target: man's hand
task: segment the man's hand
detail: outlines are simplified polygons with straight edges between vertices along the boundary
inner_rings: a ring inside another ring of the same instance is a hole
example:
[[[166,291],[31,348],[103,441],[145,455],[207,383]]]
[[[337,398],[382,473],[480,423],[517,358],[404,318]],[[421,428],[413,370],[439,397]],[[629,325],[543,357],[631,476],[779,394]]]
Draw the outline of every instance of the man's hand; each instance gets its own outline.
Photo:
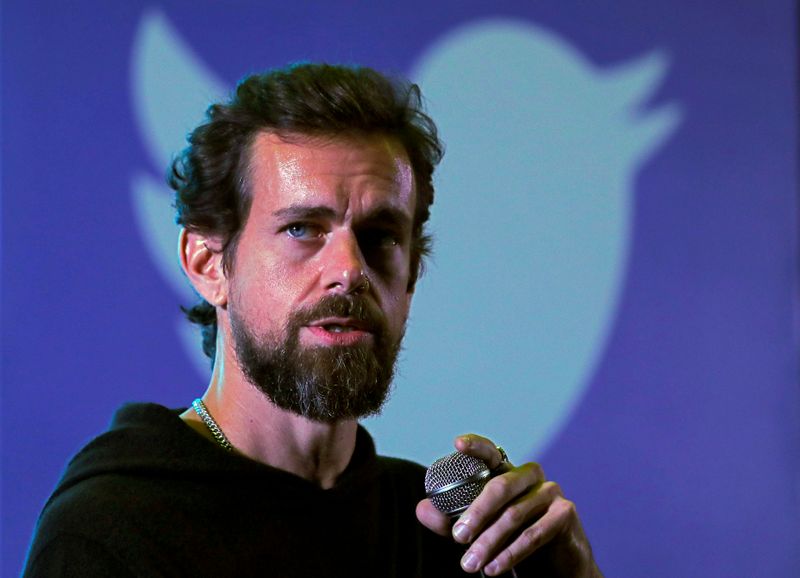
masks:
[[[565,499],[557,483],[547,481],[540,466],[532,462],[516,467],[507,462],[502,467],[503,473],[490,480],[481,493],[451,528],[451,520],[436,509],[428,499],[421,501],[416,508],[417,517],[421,523],[436,533],[445,536],[452,532],[455,541],[470,545],[461,561],[463,569],[468,572],[476,572],[481,569],[490,577],[508,571],[523,560],[530,557],[524,566],[534,568],[544,576],[579,578],[603,578],[594,561],[590,546],[581,526],[574,504]],[[494,442],[477,435],[469,434],[457,437],[454,445],[458,451],[484,460],[493,471],[502,465],[502,458]]]

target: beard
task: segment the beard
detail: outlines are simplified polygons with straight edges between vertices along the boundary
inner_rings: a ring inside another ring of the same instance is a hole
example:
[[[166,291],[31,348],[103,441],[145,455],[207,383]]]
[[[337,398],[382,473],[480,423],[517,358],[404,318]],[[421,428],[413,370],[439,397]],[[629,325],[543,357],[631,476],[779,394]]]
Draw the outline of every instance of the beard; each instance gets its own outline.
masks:
[[[402,337],[392,338],[380,310],[369,300],[359,295],[330,295],[324,297],[314,306],[296,311],[288,319],[280,336],[269,335],[259,338],[237,314],[237,307],[229,307],[234,349],[243,372],[247,379],[273,403],[281,408],[315,421],[331,423],[344,419],[354,419],[379,413],[388,396]],[[306,347],[300,344],[299,334],[303,327],[325,317],[349,317],[356,320],[372,334],[372,340],[361,341],[353,345]]]

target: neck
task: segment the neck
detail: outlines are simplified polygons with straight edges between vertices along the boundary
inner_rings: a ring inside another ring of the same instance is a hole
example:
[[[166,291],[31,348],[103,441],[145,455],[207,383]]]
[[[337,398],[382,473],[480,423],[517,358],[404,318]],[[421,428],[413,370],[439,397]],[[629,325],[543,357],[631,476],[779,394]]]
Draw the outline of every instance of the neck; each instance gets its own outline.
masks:
[[[332,487],[349,463],[355,448],[357,425],[355,420],[340,421],[330,424],[313,421],[277,407],[247,381],[240,372],[225,372],[224,360],[218,358],[210,385],[202,398],[209,412],[237,452],[249,458],[307,479],[325,489]],[[214,439],[205,424],[193,410],[189,409],[180,416],[201,435]]]

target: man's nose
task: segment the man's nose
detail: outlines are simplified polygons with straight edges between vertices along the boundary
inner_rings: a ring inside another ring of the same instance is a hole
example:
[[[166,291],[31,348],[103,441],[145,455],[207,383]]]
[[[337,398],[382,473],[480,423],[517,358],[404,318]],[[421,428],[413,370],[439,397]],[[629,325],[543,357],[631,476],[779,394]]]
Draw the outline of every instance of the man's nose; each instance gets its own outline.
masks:
[[[369,280],[366,273],[366,263],[356,236],[350,231],[336,231],[325,246],[324,267],[321,279],[324,291],[329,292],[347,294],[365,291],[369,288]]]

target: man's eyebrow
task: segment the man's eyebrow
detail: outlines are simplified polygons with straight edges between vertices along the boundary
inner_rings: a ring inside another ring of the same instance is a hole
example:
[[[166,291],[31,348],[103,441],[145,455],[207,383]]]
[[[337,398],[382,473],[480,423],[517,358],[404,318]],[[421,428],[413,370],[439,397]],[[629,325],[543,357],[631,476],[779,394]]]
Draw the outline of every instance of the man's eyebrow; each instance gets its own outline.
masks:
[[[400,209],[393,207],[381,207],[370,212],[361,219],[361,223],[372,224],[380,224],[384,223],[406,228],[411,227],[412,218]]]
[[[282,220],[294,220],[332,218],[336,217],[336,212],[332,208],[325,206],[312,206],[295,205],[277,210],[273,212],[273,216]]]
[[[277,210],[273,212],[273,216],[278,219],[287,221],[298,220],[331,219],[335,218],[337,214],[335,210],[327,206],[315,206],[293,205],[288,207]],[[411,226],[411,217],[401,210],[397,208],[389,206],[375,208],[358,220],[363,224],[376,224],[385,223],[405,228]]]

